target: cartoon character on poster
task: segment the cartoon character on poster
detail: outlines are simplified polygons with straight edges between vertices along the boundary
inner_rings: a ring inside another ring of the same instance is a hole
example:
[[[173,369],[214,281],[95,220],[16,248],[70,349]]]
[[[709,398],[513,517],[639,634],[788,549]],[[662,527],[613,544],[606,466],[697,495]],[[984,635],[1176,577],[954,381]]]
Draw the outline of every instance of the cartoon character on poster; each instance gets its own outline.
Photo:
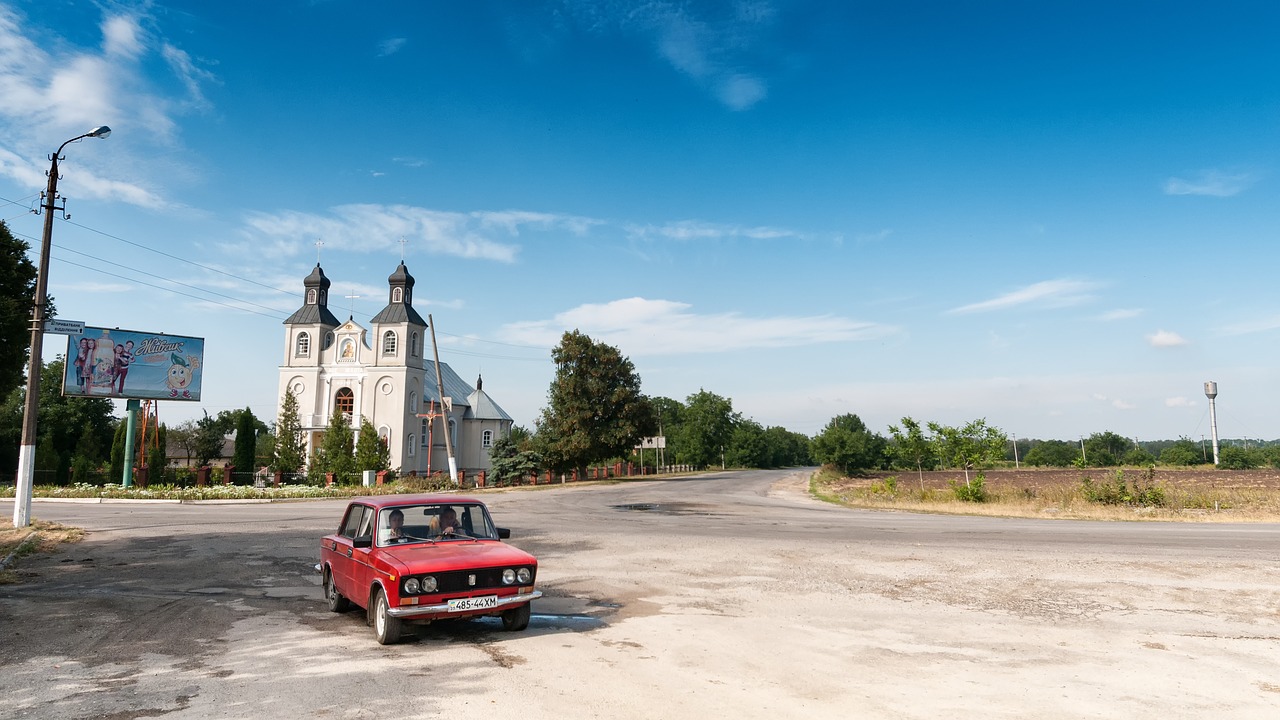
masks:
[[[199,359],[196,355],[186,358],[173,352],[170,356],[171,364],[167,372],[165,382],[169,389],[169,398],[181,397],[187,399],[191,398],[189,387],[192,383],[195,371],[199,369]]]

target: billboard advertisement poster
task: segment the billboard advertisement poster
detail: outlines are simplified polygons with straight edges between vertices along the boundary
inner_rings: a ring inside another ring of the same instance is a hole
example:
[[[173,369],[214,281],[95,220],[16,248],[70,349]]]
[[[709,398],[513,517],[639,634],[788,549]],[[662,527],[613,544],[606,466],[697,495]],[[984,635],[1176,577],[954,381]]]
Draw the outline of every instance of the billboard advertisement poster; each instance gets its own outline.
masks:
[[[93,327],[85,327],[82,333],[69,335],[63,383],[63,396],[77,396],[200,401],[204,347],[204,339],[155,333]]]

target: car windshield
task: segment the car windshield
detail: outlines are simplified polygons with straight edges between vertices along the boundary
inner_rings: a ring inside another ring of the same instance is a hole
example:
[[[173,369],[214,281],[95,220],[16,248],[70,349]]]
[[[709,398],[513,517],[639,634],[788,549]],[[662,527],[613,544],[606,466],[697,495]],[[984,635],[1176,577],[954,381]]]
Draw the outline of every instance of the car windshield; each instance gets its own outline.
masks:
[[[431,503],[382,508],[379,512],[377,525],[378,545],[385,546],[422,542],[470,541],[477,539],[492,540],[498,539],[497,533],[484,506],[478,503]]]

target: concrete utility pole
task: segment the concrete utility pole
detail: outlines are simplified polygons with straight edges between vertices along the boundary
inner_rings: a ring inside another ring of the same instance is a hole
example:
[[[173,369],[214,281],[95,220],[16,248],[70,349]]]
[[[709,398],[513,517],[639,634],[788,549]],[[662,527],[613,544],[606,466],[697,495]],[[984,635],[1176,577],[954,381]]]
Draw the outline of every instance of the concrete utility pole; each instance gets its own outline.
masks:
[[[448,414],[451,409],[445,402],[438,350],[433,319],[429,313],[428,320],[432,342],[438,392],[444,412],[444,431],[446,450],[451,481],[454,485],[458,485],[458,474],[456,460],[454,455],[451,436],[448,423]]]
[[[55,211],[64,209],[57,206],[58,165],[63,150],[67,145],[88,137],[107,138],[112,130],[106,126],[102,126],[64,142],[50,158],[52,164],[48,174],[48,184],[41,206],[45,214],[34,302],[22,431],[16,480],[13,525],[19,528],[29,526],[36,450],[39,385],[42,368],[43,338],[52,232]]]

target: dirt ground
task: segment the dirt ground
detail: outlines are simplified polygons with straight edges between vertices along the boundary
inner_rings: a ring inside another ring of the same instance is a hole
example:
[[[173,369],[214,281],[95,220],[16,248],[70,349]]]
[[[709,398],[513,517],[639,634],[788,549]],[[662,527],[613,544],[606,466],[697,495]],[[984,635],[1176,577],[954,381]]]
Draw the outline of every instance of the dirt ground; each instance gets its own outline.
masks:
[[[1239,471],[1198,468],[1183,469],[1156,468],[1155,481],[1170,488],[1195,489],[1259,489],[1280,490],[1280,469],[1260,469]],[[1046,489],[1079,486],[1082,478],[1089,475],[1095,482],[1111,478],[1116,468],[1025,468],[1019,469],[992,469],[984,471],[988,488],[1020,490],[1024,488]],[[958,470],[939,470],[923,472],[924,487],[936,489],[948,489],[949,482],[956,480],[963,481],[964,473]],[[853,479],[872,480],[896,475],[901,486],[919,488],[919,474],[912,471],[872,472],[865,478]],[[1143,470],[1135,468],[1124,468],[1125,476],[1132,479],[1141,478]]]

